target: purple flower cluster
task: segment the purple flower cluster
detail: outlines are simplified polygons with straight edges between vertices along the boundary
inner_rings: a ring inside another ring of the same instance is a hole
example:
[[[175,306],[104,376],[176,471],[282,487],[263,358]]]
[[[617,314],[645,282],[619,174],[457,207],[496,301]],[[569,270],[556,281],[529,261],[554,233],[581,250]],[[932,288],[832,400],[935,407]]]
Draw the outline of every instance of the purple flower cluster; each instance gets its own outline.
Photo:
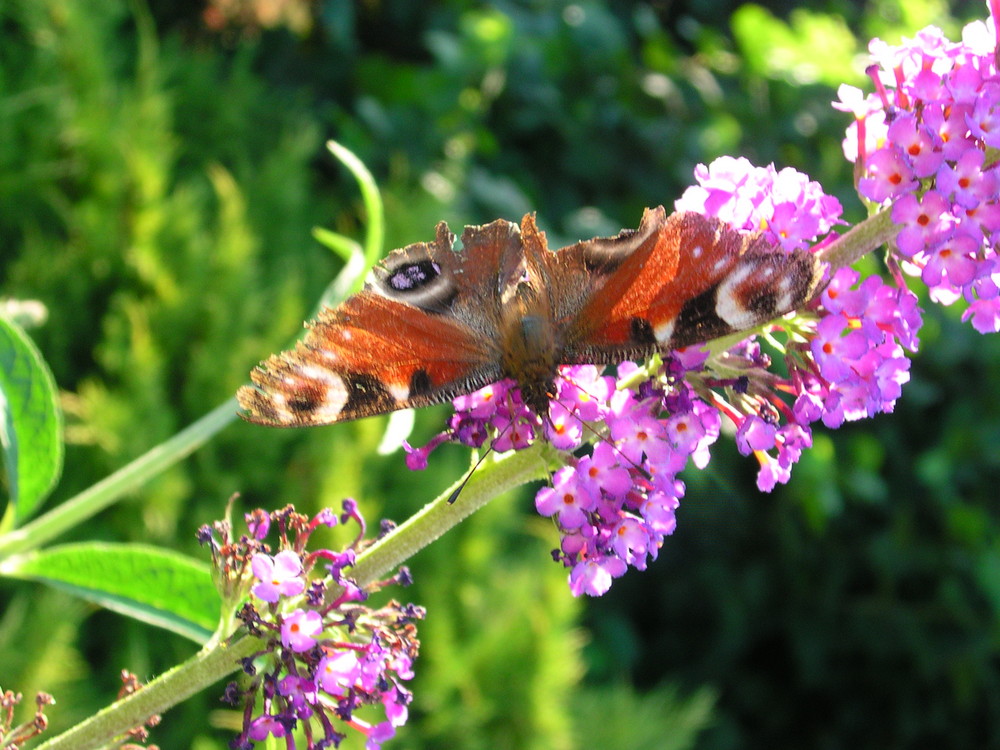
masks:
[[[296,748],[296,737],[301,737],[307,748],[338,747],[348,727],[365,735],[365,750],[376,750],[406,722],[411,694],[400,682],[413,678],[412,663],[419,647],[413,621],[424,616],[421,608],[392,602],[377,611],[358,604],[369,594],[344,575],[344,570],[354,564],[356,550],[363,538],[364,523],[353,500],[346,500],[340,518],[328,509],[310,519],[288,508],[269,514],[260,510],[246,516],[250,533],[234,543],[225,523],[201,530],[201,539],[212,544],[213,559],[229,561],[216,570],[229,580],[241,580],[244,596],[248,588],[252,598],[238,614],[251,633],[262,638],[265,647],[243,664],[251,680],[246,690],[233,683],[226,690],[227,701],[244,701],[244,729],[229,746],[243,750],[271,737],[284,739],[284,747]],[[327,550],[305,551],[308,538],[317,527],[355,520],[362,530],[352,546],[343,552]],[[354,714],[364,705],[381,705],[386,719],[374,725]],[[263,541],[275,524],[280,533],[280,550],[272,556]],[[408,582],[408,573],[404,572],[379,585]],[[325,571],[320,576],[312,575],[319,566]]]
[[[761,465],[757,483],[760,490],[769,492],[777,483],[786,483],[803,450],[813,445],[810,424],[819,420],[832,429],[844,423],[892,411],[903,384],[909,380],[909,362],[902,349],[916,350],[921,317],[913,293],[884,283],[878,276],[869,277],[857,288],[851,288],[860,279],[857,271],[847,268],[839,270],[821,297],[821,306],[814,309],[819,317],[804,321],[801,330],[806,340],[792,342],[786,349],[787,378],[780,379],[761,371],[748,375],[752,384],[746,391],[757,395],[753,398],[744,397],[737,408],[726,412],[737,425],[736,444],[743,455],[755,454]],[[767,380],[771,390],[762,386],[762,380]],[[792,398],[791,409],[784,397]]]
[[[421,449],[409,449],[410,466],[418,469],[426,464],[427,453],[447,438],[478,448],[492,435],[495,451],[528,447],[541,433],[552,446],[572,454],[588,442],[596,442],[590,454],[566,456],[566,465],[555,473],[552,484],[538,492],[535,505],[542,515],[553,518],[563,540],[553,556],[571,570],[569,580],[573,594],[602,595],[629,566],[644,569],[649,558],[655,558],[665,536],[672,533],[676,524],[674,513],[685,486],[675,477],[691,458],[701,468],[708,462],[708,446],[719,436],[719,413],[697,398],[683,379],[685,367],[680,356],[671,359],[660,384],[644,381],[637,390],[616,387],[616,379],[601,374],[594,365],[561,367],[554,398],[544,421],[532,413],[522,401],[515,383],[506,380],[457,399],[449,430]],[[646,378],[633,363],[625,363],[618,370],[618,382]],[[687,359],[699,367],[703,357],[695,355]]]
[[[782,323],[790,341],[781,347],[789,376],[783,378],[770,371],[771,360],[751,338],[724,353],[725,360],[709,359],[705,371],[696,376],[704,387],[714,387],[714,403],[736,426],[736,444],[744,455],[754,454],[761,464],[757,485],[763,492],[788,481],[792,467],[812,442],[810,423],[820,420],[829,427],[892,410],[910,371],[903,349],[915,350],[921,319],[913,293],[884,283],[878,276],[870,277],[854,290],[860,274],[850,269],[840,269],[807,314]],[[747,160],[726,158],[695,170],[700,184],[686,191],[678,205],[732,222],[739,220],[748,204],[755,210],[738,228],[771,227],[775,221],[769,209],[792,205],[815,215],[810,225],[827,232],[839,221],[840,207],[836,200],[823,195],[818,185],[792,170],[753,167]],[[715,364],[724,364],[726,370],[743,373],[738,389],[711,374]],[[818,240],[816,236],[796,237],[793,244]],[[768,197],[779,184],[782,202]],[[798,195],[788,187],[798,185]]]
[[[718,412],[696,397],[683,379],[684,368],[677,359],[667,363],[674,376],[657,385],[647,381],[638,391],[627,389],[610,391],[607,399],[588,398],[585,403],[554,400],[550,413],[569,412],[569,422],[600,421],[606,430],[589,455],[569,458],[565,466],[556,471],[551,484],[537,492],[535,503],[539,514],[553,519],[561,535],[561,543],[553,558],[570,568],[569,583],[572,594],[602,595],[630,566],[643,570],[649,559],[655,559],[665,536],[672,534],[676,526],[675,512],[685,488],[676,475],[691,459],[701,467],[708,461],[708,446],[718,438],[720,423]],[[563,383],[568,391],[579,388],[578,375],[593,383],[597,368],[585,367],[563,368]],[[630,362],[619,368],[619,380],[631,377],[637,369]]]
[[[825,194],[819,184],[796,170],[787,167],[779,171],[772,165],[757,168],[748,159],[724,156],[707,165],[699,164],[695,170],[696,185],[689,187],[675,204],[677,211],[690,211],[719,218],[738,230],[750,232],[762,231],[771,242],[788,250],[807,247],[818,237],[826,235],[837,224],[844,223],[839,219],[843,209],[835,197]]]
[[[929,287],[932,300],[948,305],[963,297],[969,304],[963,316],[981,333],[1000,331],[1000,265],[995,248],[1000,240],[1000,205],[995,151],[1000,145],[1000,79],[997,75],[995,18],[966,26],[961,43],[949,42],[938,28],[928,27],[896,47],[874,39],[869,46],[875,62],[868,70],[876,91],[866,96],[857,88],[842,85],[837,107],[855,114],[844,143],[845,156],[862,168],[858,188],[862,196],[876,204],[892,203],[892,221],[901,227],[895,249],[904,271],[919,277]]]
[[[910,368],[902,349],[916,349],[920,317],[914,295],[871,277],[855,288],[859,274],[843,268],[809,309],[772,327],[767,340],[785,357],[787,377],[772,372],[772,360],[753,335],[724,351],[695,348],[671,352],[658,373],[623,363],[615,380],[590,367],[563,367],[547,416],[537,417],[523,404],[515,383],[501,382],[457,399],[449,428],[421,449],[407,448],[410,468],[425,468],[428,454],[445,439],[480,448],[491,437],[494,450],[524,449],[541,435],[556,448],[567,452],[565,464],[536,496],[536,510],[555,521],[562,540],[553,558],[570,568],[569,583],[573,594],[601,595],[629,567],[644,568],[676,525],[675,512],[685,488],[676,476],[689,462],[703,469],[726,416],[735,427],[737,448],[759,460],[758,486],[766,492],[789,479],[792,467],[812,441],[810,424],[820,419],[829,427],[892,409]],[[724,158],[696,170],[698,181],[678,202],[677,208],[716,216],[746,231],[764,231],[776,244],[791,249],[814,243],[840,221],[841,205],[805,176],[791,169],[759,168],[744,159]],[[586,443],[594,444],[589,452],[579,450]],[[784,331],[785,345],[775,334]]]
[[[809,358],[794,360],[791,375],[797,394],[794,409],[796,421],[805,425],[820,418],[827,427],[838,427],[845,421],[853,421],[884,412],[891,412],[905,382],[909,381],[909,361],[902,350],[916,351],[919,343],[917,336],[922,321],[916,297],[911,291],[886,284],[877,276],[868,277],[855,289],[861,274],[851,268],[839,269],[821,296],[821,316],[815,325],[815,334],[809,344]]]

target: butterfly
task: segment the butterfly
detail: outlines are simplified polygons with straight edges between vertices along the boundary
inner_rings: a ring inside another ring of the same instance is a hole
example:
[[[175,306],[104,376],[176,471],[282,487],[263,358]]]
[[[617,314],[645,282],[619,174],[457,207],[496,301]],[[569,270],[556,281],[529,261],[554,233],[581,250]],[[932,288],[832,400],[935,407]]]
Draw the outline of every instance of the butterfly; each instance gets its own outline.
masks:
[[[509,377],[518,383],[524,402],[539,416],[545,417],[560,364],[616,365],[754,328],[802,305],[816,293],[823,278],[823,265],[812,251],[778,249],[760,234],[742,234],[719,220],[688,212],[667,214],[663,207],[645,210],[638,230],[624,230],[615,237],[585,240],[552,252],[531,213],[518,224],[503,220],[464,228],[461,252],[454,249],[455,238],[443,221],[437,227],[435,240],[395,250],[373,269],[363,289],[336,307],[324,309],[294,349],[269,357],[250,374],[254,386],[243,386],[236,395],[246,420],[269,425],[294,426],[327,424],[444,402]]]

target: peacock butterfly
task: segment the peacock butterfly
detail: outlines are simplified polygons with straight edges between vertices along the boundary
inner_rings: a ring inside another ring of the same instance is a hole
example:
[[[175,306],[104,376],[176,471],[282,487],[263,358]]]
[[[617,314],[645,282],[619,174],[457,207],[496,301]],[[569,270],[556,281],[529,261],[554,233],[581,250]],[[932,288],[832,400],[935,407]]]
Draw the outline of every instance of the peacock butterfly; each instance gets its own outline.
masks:
[[[537,414],[545,416],[559,364],[612,365],[754,328],[802,305],[816,293],[824,272],[817,256],[806,250],[785,251],[770,244],[763,236],[742,234],[715,219],[688,212],[670,214],[660,207],[646,210],[638,230],[624,230],[616,237],[585,240],[551,253],[531,213],[519,225],[503,220],[464,228],[461,253],[453,250],[454,236],[443,222],[438,225],[435,240],[397,249],[373,269],[364,289],[335,308],[323,310],[294,349],[272,356],[250,373],[254,386],[242,386],[237,395],[245,419],[262,424],[288,426],[327,424],[447,401],[504,378],[515,379],[526,404]]]

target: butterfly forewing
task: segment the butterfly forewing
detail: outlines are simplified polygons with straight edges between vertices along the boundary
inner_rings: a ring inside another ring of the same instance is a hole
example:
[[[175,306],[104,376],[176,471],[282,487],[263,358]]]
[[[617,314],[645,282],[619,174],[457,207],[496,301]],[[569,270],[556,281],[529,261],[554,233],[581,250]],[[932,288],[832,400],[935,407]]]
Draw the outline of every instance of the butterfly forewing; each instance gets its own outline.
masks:
[[[498,269],[517,257],[517,225],[499,221],[485,227],[468,228],[463,239],[475,249],[471,256],[452,251],[453,237],[441,223],[434,243],[418,243],[393,252],[374,270],[364,290],[336,308],[324,310],[295,349],[272,357],[250,374],[256,387],[242,387],[237,396],[249,420],[278,425],[325,424],[445,401],[502,378],[495,341],[489,336],[490,318],[499,310]],[[491,253],[489,265],[469,264],[469,258]]]

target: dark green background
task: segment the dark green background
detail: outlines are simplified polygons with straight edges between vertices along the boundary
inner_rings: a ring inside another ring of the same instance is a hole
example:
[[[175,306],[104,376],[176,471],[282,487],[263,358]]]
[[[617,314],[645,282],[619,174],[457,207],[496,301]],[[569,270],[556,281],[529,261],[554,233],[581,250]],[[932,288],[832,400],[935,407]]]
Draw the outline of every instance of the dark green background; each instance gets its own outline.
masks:
[[[3,295],[42,300],[50,320],[32,331],[66,396],[68,462],[54,502],[68,498],[230,397],[253,364],[293,336],[339,264],[309,236],[316,225],[361,237],[364,219],[353,181],[322,147],[337,138],[369,164],[385,194],[389,247],[430,238],[440,218],[456,227],[534,211],[555,245],[636,225],[646,205],[670,204],[689,183],[694,165],[726,153],[804,170],[842,200],[850,220],[862,216],[839,145],[848,117],[829,107],[840,81],[863,85],[858,57],[872,35],[894,41],[934,22],[957,40],[962,21],[985,13],[980,3],[891,2],[782,4],[591,2],[327,2],[305,7],[312,26],[298,31],[246,22],[208,30],[200,3],[15,0],[0,4],[0,275]],[[404,594],[429,609],[410,725],[392,747],[407,748],[979,748],[1000,746],[998,489],[1000,485],[1000,346],[958,321],[960,310],[929,307],[913,375],[895,414],[818,434],[788,486],[763,496],[754,487],[754,466],[723,439],[707,471],[689,473],[677,531],[647,573],[631,573],[599,601],[574,601],[546,551],[557,542],[552,527],[532,514],[529,494],[501,499],[411,561],[418,584]],[[422,475],[406,472],[400,455],[376,457],[383,419],[307,431],[272,431],[237,423],[187,461],[71,535],[77,539],[138,540],[198,553],[192,535],[239,490],[248,504],[313,510],[355,495],[371,518],[404,519],[463,472],[468,456],[458,448],[442,448]],[[7,583],[0,592],[0,682],[4,688],[54,691],[53,725],[64,727],[111,700],[122,666],[149,678],[192,653],[192,644],[39,588]],[[153,737],[163,748],[225,748],[232,720],[210,690],[167,715]],[[423,441],[441,427],[445,409],[421,412],[416,436]]]

